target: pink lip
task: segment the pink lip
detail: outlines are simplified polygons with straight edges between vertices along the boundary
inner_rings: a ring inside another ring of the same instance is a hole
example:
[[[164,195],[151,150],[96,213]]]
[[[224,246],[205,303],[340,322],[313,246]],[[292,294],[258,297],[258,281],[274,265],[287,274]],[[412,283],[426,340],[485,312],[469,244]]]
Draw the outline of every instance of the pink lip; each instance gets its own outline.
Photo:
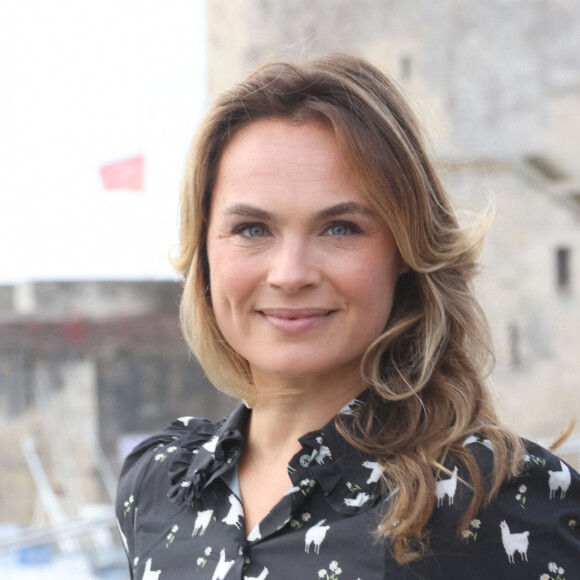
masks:
[[[335,310],[331,310],[318,308],[301,308],[297,309],[279,308],[258,310],[258,312],[264,319],[269,324],[278,330],[288,334],[296,334],[315,329],[322,325]]]

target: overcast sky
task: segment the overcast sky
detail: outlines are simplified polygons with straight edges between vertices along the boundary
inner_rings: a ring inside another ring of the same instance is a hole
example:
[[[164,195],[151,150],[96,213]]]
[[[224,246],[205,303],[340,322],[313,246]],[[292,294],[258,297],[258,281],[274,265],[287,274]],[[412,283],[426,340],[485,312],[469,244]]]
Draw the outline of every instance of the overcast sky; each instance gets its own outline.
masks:
[[[177,200],[185,153],[197,122],[206,104],[206,61],[205,0],[0,0],[0,284],[37,280],[167,278],[173,276],[166,255],[176,240]],[[145,156],[145,191],[103,190],[98,169],[106,163],[141,154]]]

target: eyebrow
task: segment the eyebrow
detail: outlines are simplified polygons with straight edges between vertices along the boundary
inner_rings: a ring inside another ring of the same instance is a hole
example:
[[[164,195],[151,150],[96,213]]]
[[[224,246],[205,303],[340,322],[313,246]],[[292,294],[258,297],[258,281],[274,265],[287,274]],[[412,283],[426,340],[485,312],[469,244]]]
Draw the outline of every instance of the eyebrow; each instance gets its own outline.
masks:
[[[345,202],[323,209],[317,214],[316,218],[322,220],[346,214],[362,215],[368,217],[376,217],[375,211],[366,206],[356,202]],[[251,204],[235,204],[227,208],[225,212],[225,216],[238,216],[267,221],[275,221],[275,216],[271,213],[252,205]]]
[[[360,215],[368,217],[375,217],[376,215],[375,211],[366,206],[356,202],[344,202],[322,210],[317,216],[321,219],[325,219],[345,214],[349,214]]]
[[[225,216],[234,216],[247,217],[255,219],[264,220],[270,220],[273,218],[272,214],[255,206],[247,204],[234,204],[226,209],[224,213]]]

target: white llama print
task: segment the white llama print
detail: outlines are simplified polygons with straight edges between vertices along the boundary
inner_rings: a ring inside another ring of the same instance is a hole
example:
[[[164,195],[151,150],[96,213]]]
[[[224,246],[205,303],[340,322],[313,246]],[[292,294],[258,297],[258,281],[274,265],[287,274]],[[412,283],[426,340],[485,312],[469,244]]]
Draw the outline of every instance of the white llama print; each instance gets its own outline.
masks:
[[[184,416],[177,419],[177,420],[181,422],[187,427],[190,420],[194,419],[196,417],[188,416]]]
[[[351,401],[339,410],[338,414],[346,415],[348,416],[352,416],[356,415],[355,407],[357,407],[361,405],[360,401],[356,399],[354,399]]]
[[[213,513],[213,509],[208,509],[210,510],[198,511],[194,525],[192,536],[196,536],[199,533],[200,536],[204,534],[211,520]]]
[[[355,498],[345,498],[344,501],[345,504],[350,507],[361,507],[365,503],[373,497],[364,492],[359,492]]]
[[[386,469],[377,462],[365,461],[361,464],[364,467],[371,470],[369,477],[366,482],[367,484],[376,483],[379,481],[381,473]]]
[[[314,451],[312,455],[312,459],[314,459],[318,464],[322,464],[326,458],[333,459],[329,448],[322,444],[323,440],[320,436],[315,439],[320,445],[319,449]]]
[[[555,497],[557,490],[560,490],[560,499],[564,499],[567,491],[571,484],[571,474],[568,467],[560,459],[561,471],[556,471],[548,470],[549,476],[550,499],[556,498]]]
[[[312,527],[306,532],[305,541],[305,552],[308,553],[311,545],[314,544],[314,552],[319,555],[320,546],[324,540],[326,535],[327,530],[331,527],[329,525],[325,526],[324,524],[326,520],[322,518],[317,524]]]
[[[268,568],[264,567],[264,568],[260,574],[256,577],[252,577],[244,576],[244,580],[265,580],[269,573],[269,572]]]
[[[514,555],[516,551],[520,554],[522,561],[528,561],[527,557],[527,553],[529,545],[529,531],[525,531],[520,533],[510,533],[509,527],[504,519],[500,524],[502,542],[510,563],[516,564],[515,563]]]
[[[232,525],[239,529],[241,525],[240,520],[243,514],[243,510],[242,505],[236,496],[233,493],[229,495],[229,500],[231,505],[228,513],[221,521],[228,525]]]
[[[209,452],[213,454],[215,453],[216,448],[219,437],[217,435],[212,437],[209,441],[202,445],[202,448],[206,449]]]
[[[220,556],[219,560],[212,577],[212,580],[224,580],[230,569],[233,565],[235,561],[234,560],[228,561],[225,560],[225,550],[223,547],[220,552]]]
[[[478,442],[479,442],[479,437],[475,435],[471,435],[464,440],[462,444],[464,447],[471,444]]]
[[[247,538],[248,541],[254,541],[260,539],[261,539],[261,535],[260,531],[259,524],[257,524],[250,533]]]
[[[491,441],[488,439],[481,439],[476,435],[471,435],[464,440],[462,445],[465,447],[465,446],[470,445],[474,443],[480,443],[485,446],[492,451],[493,451],[493,447]]]
[[[453,472],[452,477],[448,479],[441,480],[436,482],[436,487],[435,492],[437,500],[437,507],[442,506],[446,495],[448,498],[448,505],[452,505],[454,502],[454,497],[456,492],[457,486],[457,479],[458,469],[455,465]]]
[[[148,558],[150,559],[146,560],[144,573],[142,577],[142,580],[158,580],[159,577],[161,573],[161,569],[156,571],[151,570],[152,562],[152,558]]]

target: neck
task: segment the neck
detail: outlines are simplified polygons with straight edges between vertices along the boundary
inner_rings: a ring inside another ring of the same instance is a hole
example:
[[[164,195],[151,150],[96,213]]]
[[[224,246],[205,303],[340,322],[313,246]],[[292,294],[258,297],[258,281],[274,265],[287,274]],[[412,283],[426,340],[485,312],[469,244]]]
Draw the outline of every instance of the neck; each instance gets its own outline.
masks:
[[[361,381],[348,381],[344,375],[341,380],[323,381],[320,376],[315,380],[284,380],[280,377],[253,372],[257,392],[261,394],[254,403],[245,438],[243,452],[238,467],[238,473],[247,533],[251,531],[264,517],[288,490],[292,484],[287,468],[289,461],[301,449],[298,439],[308,432],[321,428],[345,405],[365,388]]]
[[[318,378],[312,381],[301,379],[300,385],[289,381],[283,386],[278,380],[275,389],[275,394],[268,394],[259,398],[253,406],[246,439],[245,452],[256,459],[277,458],[286,464],[300,448],[298,440],[304,434],[321,428],[329,421],[350,401],[365,389],[361,381],[343,380],[334,380],[332,384],[325,387]],[[266,388],[255,378],[258,392],[274,391],[271,384]],[[285,390],[288,394],[279,394]]]

